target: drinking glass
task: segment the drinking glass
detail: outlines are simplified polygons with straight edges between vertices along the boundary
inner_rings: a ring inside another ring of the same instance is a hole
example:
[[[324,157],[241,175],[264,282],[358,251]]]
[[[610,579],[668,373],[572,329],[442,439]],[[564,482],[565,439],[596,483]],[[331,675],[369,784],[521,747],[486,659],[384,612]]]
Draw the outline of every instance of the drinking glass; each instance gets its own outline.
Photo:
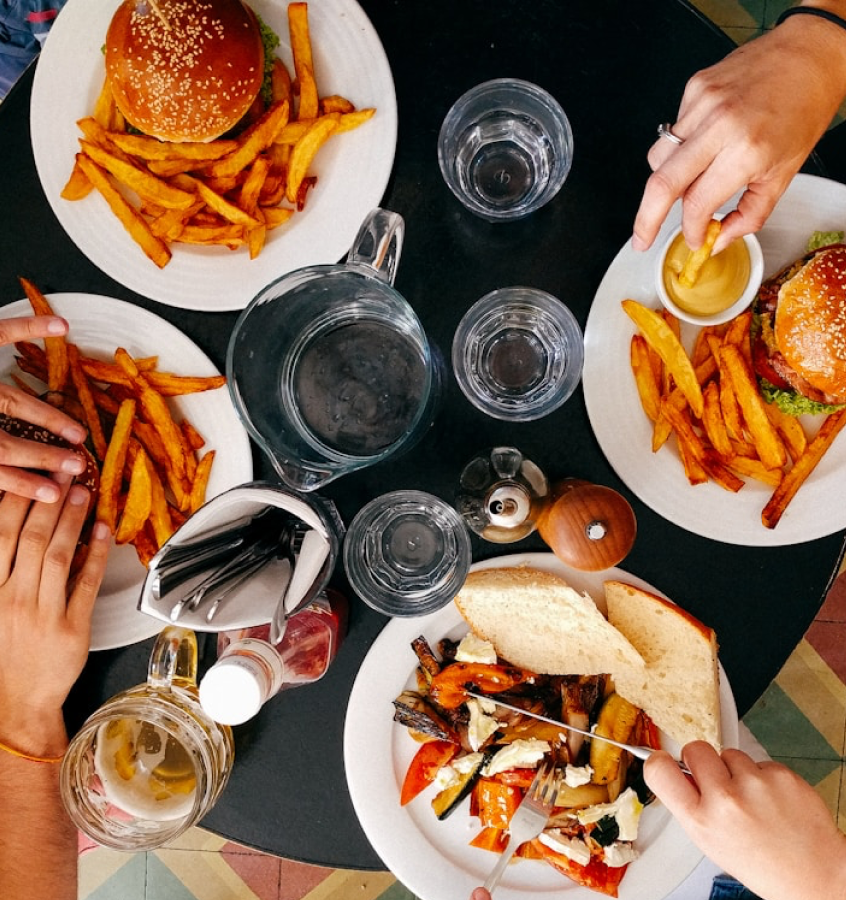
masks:
[[[535,84],[520,79],[500,78],[477,85],[459,98],[445,117],[439,134],[438,157],[442,175],[455,196],[472,212],[491,221],[519,219],[542,207],[557,194],[569,173],[573,155],[573,135],[567,117],[559,103],[547,92]]]
[[[448,604],[461,588],[469,570],[472,554],[469,535],[463,521],[454,508],[436,496],[424,492],[408,490],[388,493],[377,498],[361,509],[349,526],[344,545],[344,564],[350,584],[359,596],[374,609],[392,616],[415,616],[432,612]]]
[[[461,320],[455,333],[452,348],[453,371],[460,388],[470,402],[480,410],[497,419],[524,422],[541,418],[559,407],[570,397],[580,381],[584,356],[583,336],[578,323],[568,308],[552,295],[536,289],[518,286],[499,289],[484,296],[471,307]]]

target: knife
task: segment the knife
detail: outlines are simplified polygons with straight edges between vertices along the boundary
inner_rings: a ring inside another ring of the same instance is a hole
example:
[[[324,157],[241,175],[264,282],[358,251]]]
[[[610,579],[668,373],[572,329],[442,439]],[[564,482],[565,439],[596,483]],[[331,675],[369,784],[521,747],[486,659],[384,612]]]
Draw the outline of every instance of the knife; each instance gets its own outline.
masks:
[[[593,732],[585,730],[521,708],[489,695],[477,693],[470,690],[466,690],[467,695],[482,700],[490,701],[500,707],[569,731],[581,734],[589,738],[603,741],[628,751],[638,759],[646,760],[655,752],[654,748],[623,743]],[[681,771],[688,775],[692,774],[686,765],[679,760],[675,760]]]

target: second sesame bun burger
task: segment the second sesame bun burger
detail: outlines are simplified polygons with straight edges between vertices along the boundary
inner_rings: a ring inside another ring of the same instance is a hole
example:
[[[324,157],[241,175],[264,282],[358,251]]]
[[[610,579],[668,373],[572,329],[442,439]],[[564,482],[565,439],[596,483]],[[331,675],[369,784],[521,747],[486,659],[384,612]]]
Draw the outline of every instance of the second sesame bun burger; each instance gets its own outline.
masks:
[[[790,265],[763,283],[753,306],[755,317],[753,328],[753,362],[764,396],[789,414],[824,413],[846,404],[846,245],[836,244],[813,251]]]
[[[116,105],[130,124],[145,134],[170,142],[208,142],[231,130],[247,113],[261,88],[264,76],[264,46],[256,15],[239,0],[124,0],[113,15],[105,41],[106,73]]]

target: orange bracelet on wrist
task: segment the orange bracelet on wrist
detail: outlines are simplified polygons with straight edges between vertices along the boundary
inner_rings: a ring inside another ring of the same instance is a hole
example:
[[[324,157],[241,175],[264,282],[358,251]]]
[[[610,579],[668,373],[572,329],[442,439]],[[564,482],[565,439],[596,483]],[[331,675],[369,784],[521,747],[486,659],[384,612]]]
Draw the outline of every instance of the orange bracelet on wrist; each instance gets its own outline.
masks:
[[[57,757],[52,757],[40,756],[24,752],[6,744],[0,741],[0,749],[14,756],[34,762],[54,764],[60,763],[64,759],[64,754]]]

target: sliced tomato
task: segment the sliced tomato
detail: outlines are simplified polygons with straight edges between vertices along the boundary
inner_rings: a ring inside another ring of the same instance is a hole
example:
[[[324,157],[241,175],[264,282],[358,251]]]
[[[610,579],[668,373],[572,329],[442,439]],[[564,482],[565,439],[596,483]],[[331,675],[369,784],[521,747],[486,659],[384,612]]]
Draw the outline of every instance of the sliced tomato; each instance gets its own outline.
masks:
[[[493,694],[507,690],[535,676],[532,672],[513,666],[491,664],[458,662],[447,666],[432,679],[429,690],[431,699],[445,709],[455,709],[467,700],[466,689],[471,686],[484,693]]]
[[[536,838],[533,842],[535,847],[540,853],[542,858],[560,872],[581,886],[600,892],[612,897],[617,898],[619,886],[625,873],[627,866],[615,867],[608,867],[605,862],[593,856],[587,866],[582,866],[562,854],[556,852],[542,843]]]
[[[401,791],[401,805],[405,805],[421,793],[427,786],[433,782],[439,770],[453,759],[460,749],[459,745],[441,740],[434,740],[421,745],[411,762],[405,776]]]

